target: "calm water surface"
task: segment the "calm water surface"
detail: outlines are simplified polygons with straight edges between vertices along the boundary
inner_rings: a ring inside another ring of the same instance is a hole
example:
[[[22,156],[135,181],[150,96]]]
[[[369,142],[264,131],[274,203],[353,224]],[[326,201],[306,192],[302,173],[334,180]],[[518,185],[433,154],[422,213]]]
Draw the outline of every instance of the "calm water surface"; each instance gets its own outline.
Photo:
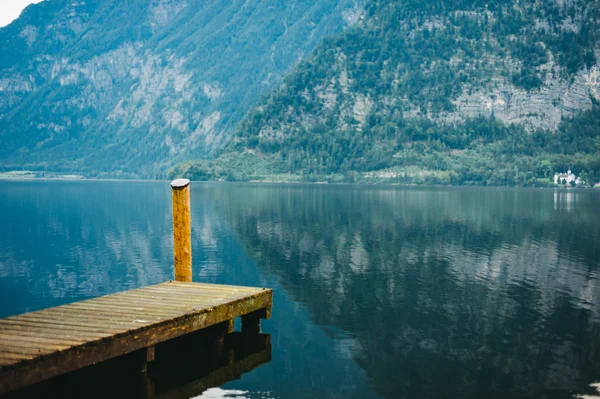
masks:
[[[237,390],[252,398],[569,398],[590,391],[587,385],[600,379],[600,192],[547,190],[387,188],[205,184],[194,183],[192,188],[194,281],[265,286],[275,288],[273,319],[263,322],[263,331],[271,334],[272,361],[221,387],[225,390]],[[156,283],[172,278],[172,240],[170,190],[165,182],[32,182],[0,182],[0,317],[21,313]]]

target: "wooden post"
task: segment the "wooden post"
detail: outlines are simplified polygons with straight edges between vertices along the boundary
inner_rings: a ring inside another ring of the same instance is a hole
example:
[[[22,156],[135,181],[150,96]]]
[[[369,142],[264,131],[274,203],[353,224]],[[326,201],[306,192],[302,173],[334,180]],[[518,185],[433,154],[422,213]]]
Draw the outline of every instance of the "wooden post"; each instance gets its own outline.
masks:
[[[174,242],[174,257],[175,279],[177,281],[192,282],[192,258],[191,235],[190,191],[189,188],[191,182],[187,179],[178,179],[171,182],[172,192]]]
[[[140,365],[139,368],[141,372],[146,373],[148,364],[149,363],[155,360],[155,345],[151,345],[141,349],[135,352],[136,360]]]

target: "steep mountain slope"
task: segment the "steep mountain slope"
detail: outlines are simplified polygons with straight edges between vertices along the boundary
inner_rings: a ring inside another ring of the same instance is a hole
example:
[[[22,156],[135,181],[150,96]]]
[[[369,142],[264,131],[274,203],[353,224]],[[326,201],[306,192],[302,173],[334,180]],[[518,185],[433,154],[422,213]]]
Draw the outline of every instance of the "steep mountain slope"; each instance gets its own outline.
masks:
[[[160,174],[173,162],[188,158],[205,156],[221,146],[247,111],[267,89],[280,83],[284,74],[316,45],[324,36],[341,31],[346,26],[355,22],[356,7],[350,0],[236,0],[232,1],[212,0],[195,1],[177,0],[47,0],[28,7],[19,19],[0,31],[0,165],[3,169],[40,168],[82,171],[92,176],[130,176],[151,177]]]
[[[262,174],[290,173],[319,178],[333,173],[361,179],[378,178],[392,181],[491,185],[538,184],[556,171],[570,167],[592,179],[600,178],[598,104],[600,100],[600,68],[598,61],[600,30],[600,2],[596,0],[549,1],[531,0],[522,1],[372,0],[367,3],[364,14],[355,28],[328,38],[309,60],[301,64],[267,100],[249,114],[228,151],[217,162],[183,164],[175,173],[188,172],[191,176],[218,174],[255,178]],[[237,167],[240,157],[236,153],[244,153],[243,169]]]

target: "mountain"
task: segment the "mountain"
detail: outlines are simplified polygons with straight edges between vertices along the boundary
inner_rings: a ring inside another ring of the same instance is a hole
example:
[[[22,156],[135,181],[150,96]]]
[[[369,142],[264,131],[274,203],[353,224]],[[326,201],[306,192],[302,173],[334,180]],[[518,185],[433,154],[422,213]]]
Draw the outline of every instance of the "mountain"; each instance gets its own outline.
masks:
[[[327,36],[342,32],[344,28],[356,23],[360,7],[350,0],[201,0],[46,0],[26,8],[18,19],[0,31],[0,170],[25,169],[82,172],[88,176],[131,177],[153,177],[162,175],[170,165],[191,158],[208,157],[228,141],[243,116],[269,89],[278,85],[289,70]]]
[[[486,0],[369,0],[361,11],[353,28],[327,37],[309,58],[299,64],[270,95],[244,118],[235,137],[215,160],[182,163],[170,173],[196,178],[355,181],[491,185],[547,185],[555,172],[571,169],[590,183],[600,180],[600,2],[596,0]]]

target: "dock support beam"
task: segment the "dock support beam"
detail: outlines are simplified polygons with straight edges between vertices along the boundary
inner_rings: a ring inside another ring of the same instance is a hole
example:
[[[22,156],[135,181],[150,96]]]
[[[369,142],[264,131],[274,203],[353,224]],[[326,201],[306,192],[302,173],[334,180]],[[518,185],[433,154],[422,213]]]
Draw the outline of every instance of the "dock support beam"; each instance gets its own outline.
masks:
[[[260,334],[260,320],[270,318],[271,312],[271,307],[261,309],[248,314],[242,316],[242,333],[251,334]]]
[[[174,243],[174,257],[175,281],[192,282],[192,255],[191,232],[190,192],[190,181],[187,179],[178,179],[171,182],[172,192]]]
[[[153,362],[155,359],[155,345],[150,345],[146,347],[138,350],[129,355],[132,356],[132,361],[135,362],[135,366],[140,372],[145,373],[147,372],[147,368],[149,363]]]

